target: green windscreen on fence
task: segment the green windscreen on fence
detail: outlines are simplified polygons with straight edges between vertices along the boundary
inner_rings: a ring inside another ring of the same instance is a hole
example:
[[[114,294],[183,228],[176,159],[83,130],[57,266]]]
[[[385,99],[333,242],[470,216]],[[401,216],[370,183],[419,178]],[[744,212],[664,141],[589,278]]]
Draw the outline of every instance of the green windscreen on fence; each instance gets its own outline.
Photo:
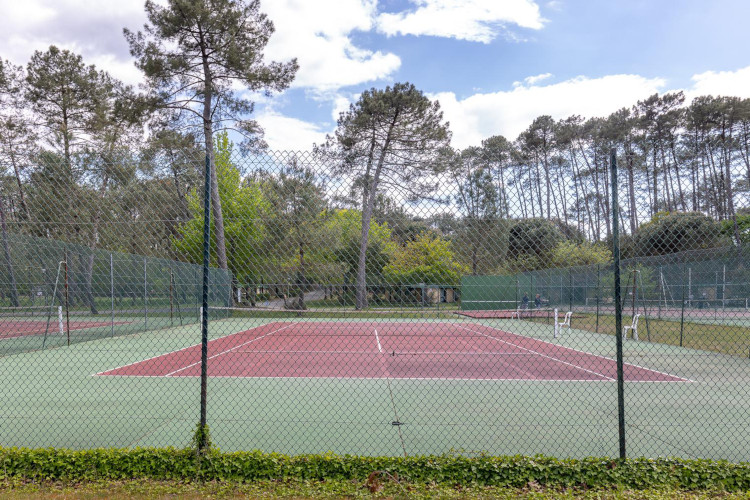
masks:
[[[461,309],[466,310],[482,310],[515,309],[522,297],[523,292],[519,293],[519,284],[516,276],[469,275],[461,278]]]
[[[11,260],[4,258],[0,271],[0,288],[3,292],[0,319],[6,324],[0,356],[67,345],[87,341],[197,323],[200,316],[202,269],[200,265],[160,258],[94,249],[87,246],[20,234],[8,234],[5,241]],[[230,273],[212,268],[209,273],[209,305],[226,306],[231,304],[232,279]]]

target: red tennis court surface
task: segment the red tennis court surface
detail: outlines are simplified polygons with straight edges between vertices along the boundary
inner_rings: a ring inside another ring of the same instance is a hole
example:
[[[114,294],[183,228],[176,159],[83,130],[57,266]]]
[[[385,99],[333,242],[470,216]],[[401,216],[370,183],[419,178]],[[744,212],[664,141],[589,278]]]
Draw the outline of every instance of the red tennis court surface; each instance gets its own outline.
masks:
[[[47,324],[46,320],[7,320],[0,321],[0,339],[6,339],[45,334],[45,330],[49,335],[60,334],[57,317],[53,317],[47,330]],[[70,331],[113,325],[108,321],[70,321]],[[129,322],[115,322],[115,325],[125,324]]]
[[[209,377],[310,377],[333,378],[447,379],[590,381],[616,381],[616,364],[614,360],[535,339],[480,325],[454,323],[275,322],[209,341]],[[97,374],[102,375],[165,377],[195,377],[200,375],[200,344]],[[640,367],[626,364],[624,371],[627,381],[678,382],[686,379]]]

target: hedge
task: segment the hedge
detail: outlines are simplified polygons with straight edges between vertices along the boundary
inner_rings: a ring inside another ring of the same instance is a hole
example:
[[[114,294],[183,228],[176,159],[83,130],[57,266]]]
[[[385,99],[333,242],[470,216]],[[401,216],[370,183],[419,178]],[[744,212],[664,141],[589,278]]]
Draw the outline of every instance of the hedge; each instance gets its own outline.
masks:
[[[406,481],[418,483],[426,482],[508,487],[521,487],[533,481],[543,486],[601,488],[617,486],[633,489],[668,488],[691,490],[714,489],[729,491],[750,490],[750,463],[666,458],[652,459],[639,458],[622,461],[608,458],[560,459],[543,456],[488,456],[472,457],[454,456],[368,457],[332,454],[291,456],[273,453],[211,451],[199,459],[194,451],[174,448],[98,449],[87,450],[0,448],[0,480],[63,481],[119,480],[136,479],[228,481],[248,481],[266,479],[334,480],[365,480],[373,471],[385,471]]]

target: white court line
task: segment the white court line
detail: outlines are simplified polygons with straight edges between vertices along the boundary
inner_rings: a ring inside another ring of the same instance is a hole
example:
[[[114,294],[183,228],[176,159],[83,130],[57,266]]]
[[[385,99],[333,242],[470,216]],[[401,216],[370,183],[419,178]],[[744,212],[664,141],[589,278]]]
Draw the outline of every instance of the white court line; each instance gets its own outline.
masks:
[[[502,364],[509,368],[510,368],[534,378],[537,376],[530,372],[529,371],[519,367],[515,364],[507,363],[501,360],[497,360]],[[468,342],[464,340],[459,338],[460,343],[461,342],[468,346]],[[527,354],[522,354],[525,356],[534,356],[537,354],[529,353]]]
[[[379,352],[382,353],[382,347],[380,342],[378,333],[376,328],[374,328],[374,331],[376,339]]]
[[[493,327],[486,326],[484,327],[504,333],[508,333],[517,337],[526,338],[575,352],[580,353],[607,360],[616,362],[615,359],[585,351],[580,350],[552,343],[531,337],[527,337],[497,329]],[[585,371],[590,371],[580,367],[563,361],[514,344],[492,336],[466,328],[460,325],[455,325],[471,332],[520,348],[539,355],[545,357],[576,367]],[[683,382],[695,382],[692,380],[681,377],[665,372],[625,362],[624,364],[670,377],[678,379]],[[674,381],[625,381],[629,383],[636,382],[676,382]],[[613,381],[617,380],[605,375],[599,374]]]
[[[472,330],[463,326],[457,325],[460,328],[462,328],[468,331],[515,347],[538,355],[543,357],[575,368],[586,372],[600,376],[611,381],[617,380],[604,374],[591,370],[582,367],[542,353],[529,349],[520,346],[486,334]],[[555,345],[554,343],[549,345]]]
[[[283,327],[246,342],[227,350],[218,353],[207,358],[208,359],[212,359],[232,351],[238,348],[256,341],[278,332],[285,329],[298,324],[298,322],[295,322]],[[169,373],[168,373],[163,376],[168,377],[174,375],[174,374],[192,367],[200,364],[201,361],[191,364]]]
[[[164,356],[166,356],[181,352],[201,345],[199,342],[198,344],[194,344],[184,348],[160,354],[124,365],[109,369],[93,374],[95,376],[102,375],[108,372],[131,366],[158,358]],[[211,342],[233,336],[246,333],[256,329],[275,324],[280,322],[273,322],[269,323],[238,332],[234,332],[208,340]],[[148,376],[144,375],[144,377],[159,377],[165,375],[150,375]],[[137,333],[143,333],[142,331]]]

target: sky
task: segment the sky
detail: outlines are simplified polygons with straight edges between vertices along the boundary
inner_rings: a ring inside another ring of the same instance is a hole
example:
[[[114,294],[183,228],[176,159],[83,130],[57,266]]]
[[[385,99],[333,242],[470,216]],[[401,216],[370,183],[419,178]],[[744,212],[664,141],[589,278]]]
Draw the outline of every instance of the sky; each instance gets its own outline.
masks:
[[[747,0],[261,0],[261,7],[277,28],[266,49],[266,61],[287,61],[296,56],[301,67],[289,90],[259,99],[253,116],[265,130],[265,140],[273,150],[307,150],[334,131],[337,117],[366,89],[387,87],[395,82],[411,82],[429,97],[438,100],[453,133],[453,147],[479,146],[482,140],[497,134],[514,140],[538,115],[547,114],[558,120],[574,114],[585,117],[604,116],[656,93],[684,90],[688,100],[702,94],[750,96],[750,30],[746,29],[750,6]],[[121,31],[124,27],[138,31],[146,21],[142,0],[0,0],[0,57],[25,66],[33,52],[54,45],[80,53],[86,63],[93,64],[129,84],[139,85],[142,81]]]

